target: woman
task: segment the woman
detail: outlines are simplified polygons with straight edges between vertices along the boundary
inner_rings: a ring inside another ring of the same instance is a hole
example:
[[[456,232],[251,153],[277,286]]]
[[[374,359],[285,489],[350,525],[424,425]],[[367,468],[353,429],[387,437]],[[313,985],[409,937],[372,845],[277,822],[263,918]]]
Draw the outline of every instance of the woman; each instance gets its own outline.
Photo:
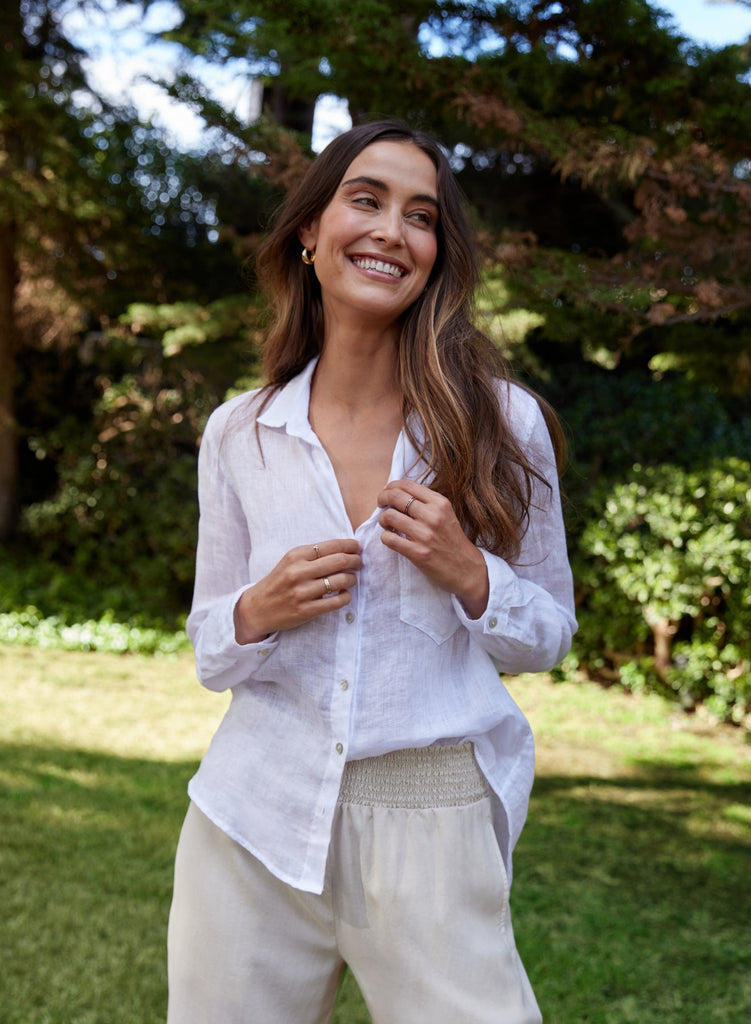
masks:
[[[548,410],[528,392],[510,383],[503,360],[470,322],[476,272],[471,237],[448,163],[434,140],[393,121],[355,127],[329,144],[281,210],[259,256],[258,272],[275,312],[264,354],[268,386],[227,402],[212,414],[202,442],[199,464],[200,525],[194,602],[188,624],[202,684],[213,690],[232,689],[232,703],[189,789],[191,803],[178,847],[169,937],[170,1024],[317,1024],[328,1020],[343,963],[354,972],[375,1024],[527,1024],[542,1019],[514,944],[508,905],[511,853],[525,817],[534,768],[530,729],[497,674],[550,669],[568,652],[575,624]]]

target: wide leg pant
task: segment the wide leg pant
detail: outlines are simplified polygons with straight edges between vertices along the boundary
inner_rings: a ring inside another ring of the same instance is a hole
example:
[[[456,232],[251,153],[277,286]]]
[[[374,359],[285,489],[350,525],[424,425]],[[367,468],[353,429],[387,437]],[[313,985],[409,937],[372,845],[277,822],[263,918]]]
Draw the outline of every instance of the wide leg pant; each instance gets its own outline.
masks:
[[[347,763],[332,836],[324,892],[319,896],[292,888],[272,875],[258,860],[209,821],[196,806],[190,805],[178,846],[168,943],[170,994],[168,1024],[325,1024],[329,1020],[340,974],[345,962],[355,974],[374,1024],[540,1024],[541,1015],[515,946],[510,914],[507,876],[492,826],[490,797],[469,745],[403,751]]]

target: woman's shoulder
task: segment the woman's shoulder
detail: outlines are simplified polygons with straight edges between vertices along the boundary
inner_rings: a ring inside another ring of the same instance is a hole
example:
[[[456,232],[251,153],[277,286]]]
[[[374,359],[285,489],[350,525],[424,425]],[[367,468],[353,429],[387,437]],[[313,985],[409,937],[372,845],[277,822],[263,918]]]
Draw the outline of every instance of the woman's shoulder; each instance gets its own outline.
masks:
[[[495,378],[495,385],[502,413],[508,425],[522,444],[528,440],[536,424],[540,419],[542,415],[535,393],[526,387],[512,380]]]
[[[221,435],[228,429],[253,425],[262,405],[263,388],[259,387],[235,395],[224,401],[210,413],[203,436]]]

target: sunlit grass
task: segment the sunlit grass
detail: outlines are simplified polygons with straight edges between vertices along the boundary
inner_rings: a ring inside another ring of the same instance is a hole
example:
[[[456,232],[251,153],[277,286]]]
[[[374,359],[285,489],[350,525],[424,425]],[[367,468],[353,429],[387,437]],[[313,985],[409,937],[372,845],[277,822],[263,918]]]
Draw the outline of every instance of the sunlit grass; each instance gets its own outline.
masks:
[[[554,684],[544,677],[509,680],[509,686],[533,722],[538,740],[538,772],[529,819],[516,853],[513,907],[517,940],[548,1024],[740,1024],[751,1018],[751,937],[748,888],[751,875],[751,748],[739,731],[680,713],[656,697],[634,697],[584,684]],[[165,938],[175,844],[186,805],[185,787],[228,701],[197,686],[189,656],[159,659],[0,647],[0,896],[3,918],[3,968],[0,978],[1,1024],[155,1024],[164,1020],[166,1001]],[[352,977],[346,977],[337,1002],[334,1024],[366,1024],[369,1020]]]

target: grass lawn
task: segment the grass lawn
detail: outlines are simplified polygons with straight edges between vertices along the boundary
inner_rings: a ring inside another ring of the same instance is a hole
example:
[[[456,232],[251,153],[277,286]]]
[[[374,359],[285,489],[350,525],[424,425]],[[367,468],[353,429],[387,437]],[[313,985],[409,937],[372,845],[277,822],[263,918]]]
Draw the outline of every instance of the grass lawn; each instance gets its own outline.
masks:
[[[584,684],[553,684],[544,676],[509,680],[510,688],[534,725],[538,746],[538,771],[529,820],[516,853],[513,905],[517,941],[548,1024],[747,1024],[751,1015],[751,745],[739,731],[683,715],[656,698],[636,698]],[[2,909],[1,1024],[156,1024],[164,1021],[166,1001],[165,939],[174,849],[186,805],[185,786],[228,701],[195,684],[191,658],[154,659],[0,646],[0,905]],[[334,1024],[366,1024],[369,1020],[352,977],[345,977],[337,1002]]]

